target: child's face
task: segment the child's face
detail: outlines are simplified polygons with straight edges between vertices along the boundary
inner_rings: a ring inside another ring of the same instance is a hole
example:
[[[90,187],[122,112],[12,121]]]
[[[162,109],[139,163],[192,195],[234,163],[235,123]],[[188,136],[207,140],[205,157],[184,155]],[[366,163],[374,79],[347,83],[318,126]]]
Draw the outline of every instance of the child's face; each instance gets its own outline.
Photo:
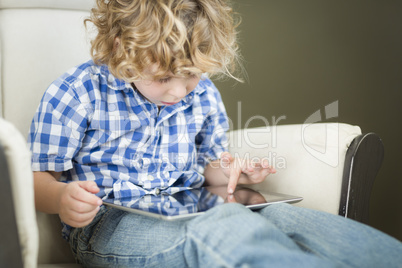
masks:
[[[166,105],[172,105],[179,102],[188,94],[195,89],[200,80],[200,76],[195,75],[188,77],[179,77],[169,76],[165,78],[157,80],[143,80],[134,82],[135,86],[140,93],[148,100],[153,103],[159,106]]]

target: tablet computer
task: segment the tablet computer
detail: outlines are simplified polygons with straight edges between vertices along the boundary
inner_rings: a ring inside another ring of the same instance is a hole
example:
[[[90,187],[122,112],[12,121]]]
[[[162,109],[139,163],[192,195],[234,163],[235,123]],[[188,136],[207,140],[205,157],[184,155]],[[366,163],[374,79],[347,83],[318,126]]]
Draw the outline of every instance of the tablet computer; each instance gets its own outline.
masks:
[[[254,211],[265,207],[271,204],[284,202],[289,203],[295,203],[300,201],[304,198],[296,196],[271,192],[258,191],[245,187],[237,187],[234,194],[229,196],[227,193],[227,186],[210,186],[212,187],[192,188],[182,188],[173,192],[161,191],[157,194],[151,194],[142,196],[137,198],[107,199],[103,200],[104,205],[130,212],[138,214],[170,221],[190,218],[195,217],[216,206],[231,202],[240,203]]]

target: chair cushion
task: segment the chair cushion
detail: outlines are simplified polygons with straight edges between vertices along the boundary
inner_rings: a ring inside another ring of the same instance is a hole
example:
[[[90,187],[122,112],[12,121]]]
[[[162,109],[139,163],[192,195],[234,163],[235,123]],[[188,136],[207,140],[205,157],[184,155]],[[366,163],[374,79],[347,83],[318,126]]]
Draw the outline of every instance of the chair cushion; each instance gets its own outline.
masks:
[[[48,86],[57,78],[69,69],[90,59],[90,49],[89,36],[82,21],[89,16],[89,12],[70,10],[46,9],[34,8],[36,9],[0,9],[0,25],[1,57],[0,97],[3,98],[0,102],[3,117],[14,124],[26,138],[34,114],[43,95]]]
[[[61,232],[61,228],[62,228],[59,216],[55,214],[48,214],[37,211],[36,215],[38,224],[39,232],[39,247],[38,264],[42,264],[75,263],[75,260],[73,256],[69,245],[67,241],[62,238]]]

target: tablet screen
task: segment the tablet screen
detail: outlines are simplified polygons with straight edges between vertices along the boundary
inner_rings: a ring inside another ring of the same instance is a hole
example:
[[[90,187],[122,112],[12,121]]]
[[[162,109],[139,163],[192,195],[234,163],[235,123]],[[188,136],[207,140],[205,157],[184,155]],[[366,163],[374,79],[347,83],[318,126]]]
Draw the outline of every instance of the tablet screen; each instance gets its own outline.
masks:
[[[212,187],[192,188],[185,188],[176,192],[170,193],[162,191],[158,194],[152,194],[146,195],[136,198],[112,198],[103,200],[105,205],[125,210],[131,212],[155,217],[169,220],[189,217],[198,215],[213,207],[230,202],[240,203],[252,209],[259,209],[273,203],[284,202],[288,202],[292,203],[302,201],[301,197],[287,195],[276,193],[267,193],[261,192],[245,187],[237,187],[233,195],[229,197],[227,193],[227,186],[210,186]]]

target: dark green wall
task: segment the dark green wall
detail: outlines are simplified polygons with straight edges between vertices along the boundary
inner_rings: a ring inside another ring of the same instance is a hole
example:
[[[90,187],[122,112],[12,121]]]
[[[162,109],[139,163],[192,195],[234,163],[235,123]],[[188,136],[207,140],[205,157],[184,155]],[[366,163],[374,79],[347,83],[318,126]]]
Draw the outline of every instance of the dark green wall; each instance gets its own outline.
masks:
[[[360,126],[363,132],[376,132],[382,139],[385,146],[385,160],[375,183],[371,198],[370,225],[402,240],[402,143],[401,139],[402,91],[402,1],[384,0],[380,1],[364,0],[355,1],[289,0],[236,0],[234,6],[243,19],[240,29],[240,40],[242,53],[245,60],[244,65],[248,75],[248,82],[240,84],[233,81],[216,82],[225,102],[229,116],[234,123],[235,129],[244,127],[245,122],[254,115],[262,115],[272,122],[272,117],[287,116],[278,124],[303,123],[309,115],[335,101],[339,100],[339,116],[328,121],[337,121]],[[262,126],[263,122],[255,119],[250,126]],[[237,107],[241,101],[241,112]]]

